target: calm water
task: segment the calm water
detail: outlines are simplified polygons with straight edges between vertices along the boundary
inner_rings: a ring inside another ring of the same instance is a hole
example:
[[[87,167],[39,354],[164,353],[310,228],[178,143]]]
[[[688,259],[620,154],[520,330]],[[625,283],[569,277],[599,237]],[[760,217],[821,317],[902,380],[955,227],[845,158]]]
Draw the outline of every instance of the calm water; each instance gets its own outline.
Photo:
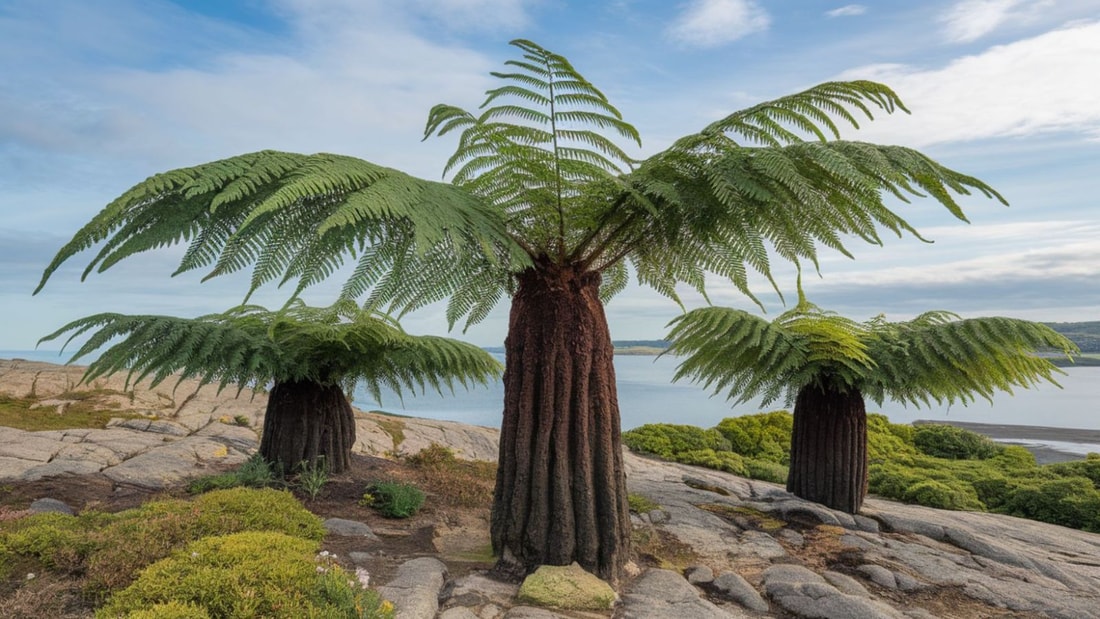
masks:
[[[885,413],[893,422],[906,423],[919,419],[1096,429],[1100,429],[1100,367],[1068,368],[1066,375],[1059,378],[1063,390],[1048,384],[1032,390],[1017,390],[1014,395],[997,394],[992,405],[984,400],[965,406],[922,408],[906,407],[890,401],[880,408],[870,402],[868,411]],[[763,408],[755,404],[732,406],[721,396],[713,397],[690,382],[670,383],[677,361],[671,357],[621,356],[615,359],[617,382],[623,430],[649,423],[679,423],[711,428],[726,417],[784,408],[782,401]],[[503,397],[502,384],[496,383],[490,386],[441,397],[432,392],[414,397],[406,396],[403,403],[395,398],[383,397],[383,403],[374,402],[362,389],[354,395],[356,407],[496,427],[500,426]]]
[[[991,405],[984,400],[965,406],[922,408],[907,407],[891,402],[879,408],[872,403],[867,407],[870,412],[884,412],[893,422],[906,423],[919,419],[1094,429],[1100,429],[1100,368],[1066,368],[1067,375],[1058,378],[1064,389],[1045,384],[1035,389],[1017,391],[1014,395],[998,394]],[[755,404],[732,407],[721,397],[710,398],[708,393],[690,383],[670,383],[677,360],[671,357],[621,356],[615,359],[619,399],[623,429],[630,429],[648,423],[678,423],[710,428],[726,417],[784,408],[782,401],[763,409]],[[413,396],[406,394],[403,402],[395,396],[384,395],[382,403],[374,402],[362,388],[353,395],[354,404],[359,408],[494,427],[500,426],[503,397],[503,386],[498,382],[492,385],[441,397],[434,392]],[[55,352],[37,351],[0,351],[0,358],[16,357],[58,363],[66,361]]]

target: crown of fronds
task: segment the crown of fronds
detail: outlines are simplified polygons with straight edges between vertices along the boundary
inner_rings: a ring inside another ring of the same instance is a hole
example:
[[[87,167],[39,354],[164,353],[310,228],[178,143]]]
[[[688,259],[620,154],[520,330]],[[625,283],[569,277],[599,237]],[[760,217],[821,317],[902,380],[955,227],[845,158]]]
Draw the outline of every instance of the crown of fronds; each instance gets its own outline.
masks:
[[[88,338],[72,357],[71,363],[109,344],[99,357],[90,363],[83,380],[126,371],[128,384],[148,378],[154,387],[178,372],[178,381],[193,377],[203,384],[217,383],[220,390],[229,385],[262,386],[272,381],[310,381],[325,385],[341,384],[349,394],[362,381],[377,400],[383,385],[400,394],[404,389],[441,389],[480,384],[500,374],[500,364],[482,349],[457,340],[431,336],[411,336],[386,317],[358,308],[354,302],[344,301],[323,308],[309,307],[296,300],[278,312],[244,304],[225,312],[191,319],[166,316],[103,313],[79,319],[42,338],[41,342],[66,337],[65,344],[87,334]]]
[[[431,182],[351,157],[326,154],[304,155],[272,151],[262,151],[155,175],[138,184],[105,207],[62,248],[44,272],[36,294],[61,264],[81,251],[103,244],[83,272],[82,279],[95,270],[102,272],[126,257],[149,250],[188,242],[188,247],[175,274],[209,267],[208,278],[254,266],[249,293],[270,281],[298,281],[295,293],[330,276],[349,258],[359,257],[357,272],[376,273],[384,264],[392,265],[409,256],[432,252],[479,255],[493,266],[499,260],[508,265],[522,257],[510,242],[497,213],[468,192],[447,184]],[[457,284],[452,278],[438,279],[434,285],[445,293]],[[379,280],[377,276],[355,283],[368,288]]]
[[[1068,356],[1078,351],[1074,343],[1042,324],[1016,319],[996,317],[960,320],[948,312],[929,312],[907,322],[890,323],[881,317],[861,323],[824,311],[800,298],[799,305],[770,322],[742,310],[714,307],[693,310],[671,321],[669,354],[684,356],[673,379],[690,378],[705,388],[740,403],[760,399],[763,406],[783,397],[790,406],[801,387],[814,384],[845,392],[854,390],[880,404],[886,399],[915,404],[969,402],[979,396],[989,399],[995,391],[1034,386],[1043,380],[1056,384],[1053,375],[1059,371],[1049,360],[1034,353],[1052,348]]]
[[[206,269],[209,277],[253,267],[250,292],[269,282],[297,282],[296,292],[333,274],[347,259],[356,262],[340,298],[359,299],[398,315],[448,298],[447,320],[477,323],[514,288],[514,275],[538,257],[602,274],[601,297],[606,300],[629,284],[628,262],[641,282],[678,301],[676,286],[685,283],[704,294],[707,273],[725,278],[750,297],[749,272],[771,277],[769,255],[816,264],[820,246],[843,252],[849,238],[879,244],[881,232],[920,235],[883,200],[929,196],[965,221],[957,196],[976,192],[1005,201],[984,182],[945,167],[913,149],[839,140],[841,127],[857,128],[862,120],[906,108],[887,86],[867,81],[831,82],[730,114],[644,161],[633,161],[624,148],[641,140],[610,101],[563,57],[528,41],[516,40],[521,57],[508,61],[477,113],[439,104],[430,112],[423,136],[457,134],[458,146],[445,168],[454,185],[428,182],[351,157],[263,151],[155,175],[113,201],[66,244],[45,270],[38,290],[64,261],[100,244],[84,275],[146,250],[188,242],[177,272]]]

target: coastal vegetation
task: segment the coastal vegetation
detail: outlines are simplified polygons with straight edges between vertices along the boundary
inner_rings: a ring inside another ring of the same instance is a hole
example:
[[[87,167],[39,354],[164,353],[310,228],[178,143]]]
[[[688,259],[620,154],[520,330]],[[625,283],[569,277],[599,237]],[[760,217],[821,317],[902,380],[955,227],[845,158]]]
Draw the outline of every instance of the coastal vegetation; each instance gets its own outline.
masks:
[[[1032,454],[1021,446],[999,444],[968,430],[940,424],[903,425],[890,423],[884,415],[868,414],[867,419],[868,477],[870,494],[889,499],[943,509],[995,512],[1100,533],[1100,454],[1094,453],[1079,461],[1039,465]],[[652,423],[623,433],[623,441],[631,450],[675,461],[722,470],[746,477],[784,483],[790,464],[794,416],[784,410],[725,419],[712,429]]]
[[[393,617],[393,607],[318,550],[324,531],[319,518],[305,509],[290,493],[271,489],[236,488],[205,493],[191,500],[167,499],[149,501],[137,508],[114,513],[86,510],[77,516],[48,512],[0,522],[0,577],[16,565],[32,575],[44,572],[79,577],[86,601],[98,601],[95,617],[237,617],[254,616],[290,618],[313,616],[384,619]]]
[[[439,104],[430,111],[424,137],[457,135],[458,147],[444,168],[452,183],[432,183],[352,157],[262,151],[156,175],[125,192],[85,225],[46,267],[39,290],[64,262],[86,249],[99,248],[85,271],[102,270],[143,251],[187,242],[177,273],[210,268],[209,277],[253,267],[249,293],[269,282],[292,283],[295,295],[355,261],[340,296],[400,314],[446,299],[448,322],[478,323],[504,298],[511,297],[504,380],[504,407],[491,534],[501,574],[522,575],[543,564],[566,565],[575,562],[613,583],[620,581],[629,552],[630,528],[609,331],[603,304],[627,286],[630,275],[678,303],[677,286],[686,285],[704,294],[708,274],[722,278],[751,298],[750,271],[771,281],[771,260],[817,264],[820,245],[845,254],[848,238],[881,245],[883,233],[920,235],[885,203],[929,197],[961,221],[966,218],[955,197],[974,193],[1005,202],[984,182],[945,167],[914,149],[840,140],[842,128],[907,108],[889,87],[869,81],[829,82],[730,114],[641,161],[626,152],[642,140],[607,98],[564,58],[529,41],[516,40],[519,57],[508,62],[477,112]]]
[[[673,380],[688,378],[741,404],[760,399],[765,406],[781,398],[794,407],[787,490],[798,496],[849,513],[858,513],[868,489],[868,463],[866,397],[880,405],[887,399],[914,405],[968,403],[979,397],[992,401],[993,392],[1032,387],[1044,380],[1055,384],[1056,367],[1035,352],[1041,349],[1060,350],[1067,358],[1078,351],[1072,342],[1040,323],[1000,317],[962,319],[946,311],[926,312],[909,321],[887,322],[882,315],[861,323],[822,309],[807,300],[799,283],[797,305],[770,322],[743,310],[715,307],[696,309],[671,321],[669,353],[683,356]]]

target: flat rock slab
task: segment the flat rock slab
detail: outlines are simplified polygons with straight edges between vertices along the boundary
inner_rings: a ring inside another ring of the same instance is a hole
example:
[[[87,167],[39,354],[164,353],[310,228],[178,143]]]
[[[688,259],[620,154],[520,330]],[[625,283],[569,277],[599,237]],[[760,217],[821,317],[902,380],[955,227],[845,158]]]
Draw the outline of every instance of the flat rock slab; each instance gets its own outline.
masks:
[[[622,598],[622,603],[615,613],[616,619],[727,619],[740,616],[748,617],[748,614],[736,615],[722,609],[702,597],[699,591],[678,573],[662,569],[649,569],[636,580]]]
[[[393,603],[396,609],[396,619],[434,619],[439,609],[439,595],[447,579],[447,568],[440,560],[430,557],[422,557],[405,562],[398,569],[394,577],[387,585],[378,588],[380,595]]]

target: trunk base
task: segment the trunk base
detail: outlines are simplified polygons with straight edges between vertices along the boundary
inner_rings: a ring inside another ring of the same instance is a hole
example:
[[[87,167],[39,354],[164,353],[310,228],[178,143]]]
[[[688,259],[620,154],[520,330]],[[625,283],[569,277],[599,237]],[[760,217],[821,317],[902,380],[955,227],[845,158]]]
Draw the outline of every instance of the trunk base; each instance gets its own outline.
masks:
[[[790,472],[787,484],[787,490],[802,498],[823,504],[831,508],[853,514],[858,512],[867,493],[868,475],[867,444],[867,422],[864,400],[860,392],[842,393],[837,390],[810,385],[799,391],[794,410]]]
[[[355,439],[355,423],[353,410],[341,387],[321,385],[310,381],[275,382],[268,401],[259,452],[265,460],[282,468],[286,475],[304,466],[315,467],[323,466],[330,473],[340,473],[348,468]]]

